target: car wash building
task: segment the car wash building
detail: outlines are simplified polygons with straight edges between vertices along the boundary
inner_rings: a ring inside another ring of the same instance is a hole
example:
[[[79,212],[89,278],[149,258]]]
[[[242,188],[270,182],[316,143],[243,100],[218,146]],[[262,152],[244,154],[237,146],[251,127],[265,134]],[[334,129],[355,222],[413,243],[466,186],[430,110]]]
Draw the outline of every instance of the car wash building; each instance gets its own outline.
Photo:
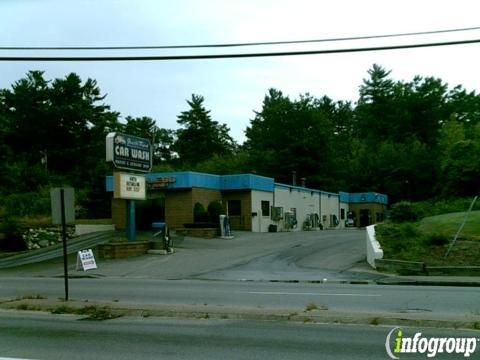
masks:
[[[194,208],[196,203],[201,203],[205,209],[214,200],[222,203],[229,217],[231,229],[257,232],[278,231],[289,231],[342,228],[347,224],[347,214],[354,212],[356,221],[355,226],[364,226],[383,220],[388,199],[387,195],[375,193],[350,194],[345,192],[335,193],[299,186],[276,183],[274,179],[252,174],[228,175],[216,175],[189,171],[185,172],[151,173],[145,174],[147,191],[147,201],[138,202],[136,214],[137,229],[148,229],[152,222],[165,221],[172,230],[194,222]],[[126,200],[112,197],[112,220],[118,229],[124,229],[126,225]],[[109,175],[106,179],[106,190],[113,193],[114,180]]]

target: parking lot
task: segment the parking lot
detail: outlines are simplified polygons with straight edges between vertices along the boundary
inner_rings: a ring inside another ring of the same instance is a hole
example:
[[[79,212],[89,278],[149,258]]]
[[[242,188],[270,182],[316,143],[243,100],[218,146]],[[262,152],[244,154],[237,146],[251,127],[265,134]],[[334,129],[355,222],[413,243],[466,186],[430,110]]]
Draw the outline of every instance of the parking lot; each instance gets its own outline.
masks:
[[[165,279],[203,279],[226,280],[265,280],[308,281],[377,279],[381,276],[369,270],[365,263],[365,230],[349,229],[343,230],[267,233],[236,232],[233,239],[205,239],[186,237],[182,242],[175,244],[175,253],[171,255],[146,255],[124,259],[110,260],[97,259],[98,269],[85,273],[75,270],[75,256],[70,256],[69,269],[71,276],[130,277]],[[63,275],[62,259],[29,265],[0,271],[0,275],[33,276],[59,276]]]

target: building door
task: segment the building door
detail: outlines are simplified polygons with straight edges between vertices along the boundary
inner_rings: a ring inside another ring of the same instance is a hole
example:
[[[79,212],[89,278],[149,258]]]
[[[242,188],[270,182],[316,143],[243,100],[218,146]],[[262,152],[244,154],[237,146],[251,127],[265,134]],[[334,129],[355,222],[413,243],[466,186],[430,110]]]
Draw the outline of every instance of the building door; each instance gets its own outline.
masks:
[[[136,226],[138,230],[145,231],[152,230],[152,222],[165,222],[165,197],[150,199],[142,201],[136,201]]]
[[[229,217],[231,229],[236,230],[243,230],[244,228],[243,220],[242,215],[242,205],[241,200],[228,200],[227,205],[227,213]]]
[[[368,209],[360,209],[359,216],[359,226],[361,227],[365,227],[370,225],[371,223],[371,219],[370,210]]]

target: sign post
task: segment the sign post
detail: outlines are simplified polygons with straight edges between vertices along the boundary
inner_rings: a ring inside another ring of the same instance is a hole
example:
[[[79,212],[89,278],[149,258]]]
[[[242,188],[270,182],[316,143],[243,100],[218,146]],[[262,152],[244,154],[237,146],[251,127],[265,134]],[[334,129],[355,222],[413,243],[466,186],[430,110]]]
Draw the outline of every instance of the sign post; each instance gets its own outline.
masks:
[[[146,172],[150,172],[152,168],[152,159],[153,155],[152,146],[149,140],[126,134],[112,132],[107,135],[106,140],[106,161],[112,162],[116,168],[133,171]],[[146,200],[146,184],[145,177],[134,174],[130,174],[114,173],[114,198],[126,199],[126,235],[129,241],[134,241],[136,232],[135,225],[135,200]]]
[[[74,194],[73,188],[65,188],[57,188],[51,189],[52,223],[57,225],[61,224],[62,228],[63,255],[65,296],[65,301],[69,300],[68,271],[67,245],[66,240],[66,229],[67,221],[69,224],[74,223],[75,219]]]
[[[126,233],[128,241],[135,241],[136,230],[135,221],[135,200],[146,200],[146,181],[145,177],[137,174],[115,173],[114,176],[114,198],[125,199],[126,201]]]

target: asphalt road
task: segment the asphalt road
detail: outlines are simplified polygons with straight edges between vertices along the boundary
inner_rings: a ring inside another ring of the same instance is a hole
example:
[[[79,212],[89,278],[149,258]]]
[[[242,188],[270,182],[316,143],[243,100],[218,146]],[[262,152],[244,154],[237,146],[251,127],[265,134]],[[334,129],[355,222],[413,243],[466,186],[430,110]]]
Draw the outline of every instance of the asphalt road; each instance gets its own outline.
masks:
[[[93,321],[82,321],[76,316],[56,316],[37,314],[0,313],[0,357],[9,358],[38,359],[129,359],[271,359],[373,359],[388,359],[385,347],[386,336],[392,327],[330,325],[283,322],[264,322],[221,320],[183,320],[144,318],[123,318],[101,322]],[[423,336],[454,337],[478,337],[480,332],[403,328],[405,334],[412,335],[417,331],[422,332]],[[426,355],[405,354],[404,359],[425,359]],[[438,359],[464,358],[458,355],[450,356],[437,356]],[[477,358],[480,348],[470,357]]]
[[[320,307],[325,307],[333,311],[403,313],[421,313],[462,316],[466,317],[480,314],[480,289],[475,287],[450,287],[416,286],[330,284],[259,282],[242,282],[195,280],[172,281],[148,279],[104,278],[100,279],[70,279],[70,298],[75,300],[104,301],[115,301],[119,304],[154,305],[206,305],[259,309],[291,309],[297,311],[304,310],[307,304],[313,303]],[[63,278],[22,278],[0,278],[0,297],[6,299],[38,294],[51,299],[57,299],[64,295]]]

